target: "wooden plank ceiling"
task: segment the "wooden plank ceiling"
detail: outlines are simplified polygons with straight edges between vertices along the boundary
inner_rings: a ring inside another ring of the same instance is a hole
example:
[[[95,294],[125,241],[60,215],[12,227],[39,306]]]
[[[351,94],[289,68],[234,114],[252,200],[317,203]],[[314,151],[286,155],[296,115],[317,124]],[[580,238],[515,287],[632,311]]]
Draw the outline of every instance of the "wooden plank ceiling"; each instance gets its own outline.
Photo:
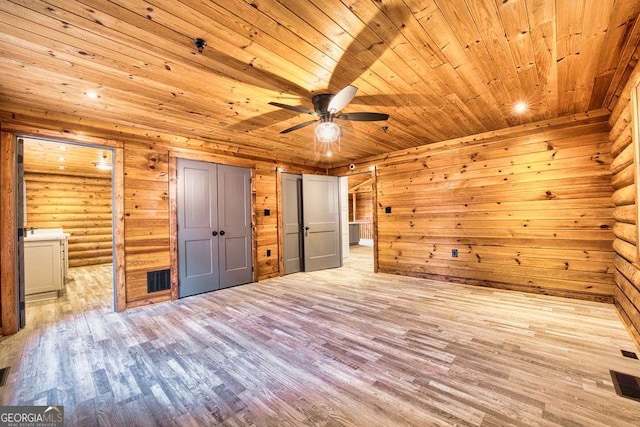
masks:
[[[109,133],[121,139],[128,137],[180,138],[243,155],[325,166],[348,163],[364,157],[534,121],[607,108],[621,72],[615,73],[630,43],[637,43],[639,0],[209,0],[5,0],[0,3],[0,121],[36,124],[62,130],[72,126],[89,134]],[[340,147],[328,158],[323,148],[314,150],[312,126],[280,136],[280,130],[314,118],[268,105],[273,101],[310,108],[313,94],[334,93],[351,83],[360,89],[345,112],[370,111],[391,114],[387,122],[340,122],[344,132]],[[513,113],[513,104],[525,100],[530,108],[523,116]],[[199,36],[209,44],[200,55],[192,41]],[[84,94],[94,90],[100,98],[90,100]]]
[[[112,151],[108,149],[97,148],[73,144],[59,143],[30,138],[24,138],[24,168],[26,172],[69,175],[84,177],[90,177],[111,178],[111,169],[99,168],[95,165],[103,164],[112,165]]]

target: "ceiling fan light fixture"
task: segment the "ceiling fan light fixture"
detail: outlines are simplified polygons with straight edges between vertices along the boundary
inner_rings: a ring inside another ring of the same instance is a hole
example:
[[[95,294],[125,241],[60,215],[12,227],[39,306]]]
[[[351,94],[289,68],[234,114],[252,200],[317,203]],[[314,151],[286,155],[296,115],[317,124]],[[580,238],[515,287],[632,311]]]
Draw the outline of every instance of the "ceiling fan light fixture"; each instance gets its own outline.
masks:
[[[332,122],[321,122],[316,126],[314,134],[317,142],[326,143],[332,143],[337,141],[340,137],[341,132],[340,128],[336,123]]]

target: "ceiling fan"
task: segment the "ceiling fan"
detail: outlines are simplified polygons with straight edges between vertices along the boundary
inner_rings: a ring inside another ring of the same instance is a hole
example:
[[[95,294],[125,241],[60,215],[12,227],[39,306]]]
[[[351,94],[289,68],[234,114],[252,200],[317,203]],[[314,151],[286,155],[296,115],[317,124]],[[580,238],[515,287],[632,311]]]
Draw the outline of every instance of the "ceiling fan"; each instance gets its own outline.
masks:
[[[305,108],[300,106],[295,106],[274,102],[269,102],[269,104],[285,109],[317,116],[319,118],[301,123],[281,131],[280,134],[285,134],[305,127],[315,123],[319,123],[315,130],[316,139],[320,142],[335,142],[340,136],[340,129],[338,125],[332,121],[335,119],[354,121],[383,121],[389,118],[388,114],[368,112],[341,113],[342,109],[346,107],[354,98],[358,88],[352,85],[350,85],[340,90],[336,95],[326,93],[313,96],[312,101],[314,107],[314,111]]]

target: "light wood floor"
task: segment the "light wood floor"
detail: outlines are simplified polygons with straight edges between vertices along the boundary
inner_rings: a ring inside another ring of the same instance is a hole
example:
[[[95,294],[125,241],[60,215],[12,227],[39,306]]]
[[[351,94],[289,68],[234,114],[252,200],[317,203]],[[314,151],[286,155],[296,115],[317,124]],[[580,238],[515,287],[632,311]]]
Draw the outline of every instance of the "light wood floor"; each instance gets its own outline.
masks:
[[[112,295],[109,268],[75,268],[67,296],[55,302],[36,303],[28,307],[28,328],[0,342],[0,367],[11,365],[8,384],[0,389],[0,405],[33,404],[64,404],[67,425],[221,425],[294,426],[300,425],[417,426],[444,425],[521,426],[546,425],[639,426],[640,403],[616,396],[608,369],[640,376],[640,362],[621,357],[620,349],[637,351],[611,305],[371,273],[370,247],[352,250],[352,261],[346,268],[289,276],[117,314],[112,312]]]

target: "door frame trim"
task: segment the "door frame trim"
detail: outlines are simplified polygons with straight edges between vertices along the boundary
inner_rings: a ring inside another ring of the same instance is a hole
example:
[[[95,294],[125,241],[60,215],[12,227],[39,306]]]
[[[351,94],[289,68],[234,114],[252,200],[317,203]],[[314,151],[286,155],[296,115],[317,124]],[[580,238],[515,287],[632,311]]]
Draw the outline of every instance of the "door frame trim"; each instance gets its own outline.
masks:
[[[124,234],[124,144],[119,141],[47,130],[29,126],[13,125],[3,126],[2,135],[3,142],[0,146],[2,169],[1,181],[3,190],[0,200],[2,220],[0,227],[1,238],[0,243],[0,309],[2,313],[1,334],[6,335],[17,333],[19,329],[18,319],[9,314],[17,312],[15,293],[18,285],[14,279],[16,268],[15,249],[15,241],[3,237],[16,232],[18,226],[15,222],[16,202],[15,198],[16,184],[16,148],[17,138],[36,138],[88,146],[109,148],[113,150],[112,195],[114,285],[114,311],[119,312],[126,310]],[[14,216],[10,220],[9,215]]]
[[[246,159],[232,159],[225,157],[200,153],[181,151],[169,151],[168,167],[169,179],[169,225],[171,286],[170,297],[172,301],[179,299],[178,248],[177,197],[178,186],[177,185],[177,165],[178,159],[199,161],[223,165],[244,167],[250,170],[251,188],[251,198],[250,202],[251,216],[252,242],[252,283],[257,282],[258,273],[257,264],[257,248],[256,205],[256,190],[255,186],[256,166],[256,162]]]

